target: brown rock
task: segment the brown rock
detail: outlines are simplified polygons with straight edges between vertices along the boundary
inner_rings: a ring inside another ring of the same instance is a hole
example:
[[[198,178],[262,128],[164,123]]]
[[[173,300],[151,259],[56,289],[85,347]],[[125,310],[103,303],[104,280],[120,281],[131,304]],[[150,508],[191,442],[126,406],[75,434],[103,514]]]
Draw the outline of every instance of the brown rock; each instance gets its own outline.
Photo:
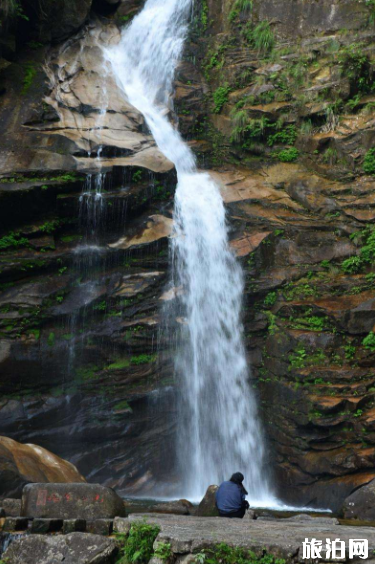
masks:
[[[53,482],[57,483],[68,482],[85,482],[84,478],[72,464],[55,455],[43,448],[32,444],[22,444],[6,437],[0,437],[0,497],[13,496],[21,496],[23,486],[30,482]],[[7,511],[7,505],[2,504],[5,510]],[[8,506],[11,511],[10,504]]]
[[[212,485],[208,487],[208,488],[195,513],[196,516],[203,517],[212,517],[219,516],[218,510],[216,506],[216,493],[218,489],[218,485]]]

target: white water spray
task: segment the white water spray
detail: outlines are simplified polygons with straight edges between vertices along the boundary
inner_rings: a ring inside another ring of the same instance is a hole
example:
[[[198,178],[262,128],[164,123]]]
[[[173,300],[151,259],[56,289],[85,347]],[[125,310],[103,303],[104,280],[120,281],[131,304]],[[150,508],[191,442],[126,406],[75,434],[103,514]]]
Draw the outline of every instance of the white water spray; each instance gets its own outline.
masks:
[[[243,287],[242,271],[229,247],[225,211],[219,188],[208,174],[198,172],[193,154],[169,121],[167,115],[172,91],[174,74],[183,47],[192,0],[148,0],[142,11],[124,31],[119,44],[106,52],[119,84],[130,102],[143,114],[159,148],[176,166],[178,181],[175,199],[175,237],[171,239],[174,258],[173,286],[182,288],[175,300],[174,314],[182,316],[180,345],[177,353],[176,368],[181,380],[177,453],[180,465],[181,487],[179,494],[194,499],[201,498],[209,484],[219,483],[236,471],[244,472],[250,502],[261,505],[278,505],[270,492],[265,469],[263,440],[258,422],[257,410],[249,379],[240,318]]]

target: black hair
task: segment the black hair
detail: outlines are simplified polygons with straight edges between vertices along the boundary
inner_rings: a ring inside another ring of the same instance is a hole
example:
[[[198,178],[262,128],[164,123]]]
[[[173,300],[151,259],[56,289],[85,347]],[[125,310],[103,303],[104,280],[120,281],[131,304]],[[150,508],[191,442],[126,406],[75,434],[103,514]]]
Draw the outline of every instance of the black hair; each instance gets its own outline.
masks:
[[[230,481],[238,485],[242,489],[246,496],[248,493],[246,489],[245,489],[243,485],[244,475],[238,471],[231,476]]]

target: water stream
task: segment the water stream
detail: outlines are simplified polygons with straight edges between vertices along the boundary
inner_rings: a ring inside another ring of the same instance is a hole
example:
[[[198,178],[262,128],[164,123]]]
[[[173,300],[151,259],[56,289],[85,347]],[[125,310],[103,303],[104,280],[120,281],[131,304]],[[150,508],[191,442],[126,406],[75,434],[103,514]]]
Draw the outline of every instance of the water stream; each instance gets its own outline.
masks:
[[[175,165],[178,175],[174,212],[175,236],[171,238],[172,265],[171,286],[183,290],[175,293],[173,315],[180,320],[179,338],[175,366],[180,384],[179,419],[176,450],[179,462],[180,489],[178,494],[193,500],[201,498],[208,485],[228,479],[233,472],[240,471],[245,474],[249,498],[254,505],[278,505],[271,492],[266,469],[264,442],[260,427],[256,403],[251,387],[242,334],[241,311],[243,288],[242,270],[228,244],[228,230],[224,205],[218,186],[208,174],[198,172],[194,156],[168,118],[172,105],[173,78],[183,47],[193,0],[148,0],[143,9],[123,32],[119,44],[106,51],[107,58],[111,62],[117,81],[131,104],[143,114],[159,148]]]

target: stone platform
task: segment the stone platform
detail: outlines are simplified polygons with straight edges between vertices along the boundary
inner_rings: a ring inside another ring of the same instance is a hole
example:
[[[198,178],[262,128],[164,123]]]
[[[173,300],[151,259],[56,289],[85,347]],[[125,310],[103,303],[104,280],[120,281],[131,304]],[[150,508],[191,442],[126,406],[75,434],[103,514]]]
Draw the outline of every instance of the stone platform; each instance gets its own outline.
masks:
[[[150,523],[156,523],[161,528],[157,541],[169,543],[178,564],[190,561],[185,558],[189,554],[199,552],[205,548],[209,548],[221,543],[252,550],[257,554],[266,551],[289,562],[310,562],[302,559],[302,543],[306,538],[322,540],[324,546],[327,539],[334,540],[338,538],[345,542],[348,550],[349,539],[368,539],[369,557],[366,562],[375,563],[374,553],[375,547],[375,527],[342,526],[335,518],[316,518],[305,515],[298,515],[288,519],[276,519],[272,521],[261,519],[253,520],[246,517],[242,520],[236,519],[224,519],[216,517],[204,518],[167,515],[145,514],[141,515],[133,514],[128,517],[131,522],[145,519]],[[358,562],[365,562],[359,558],[350,560],[347,549],[345,560],[339,561]]]

